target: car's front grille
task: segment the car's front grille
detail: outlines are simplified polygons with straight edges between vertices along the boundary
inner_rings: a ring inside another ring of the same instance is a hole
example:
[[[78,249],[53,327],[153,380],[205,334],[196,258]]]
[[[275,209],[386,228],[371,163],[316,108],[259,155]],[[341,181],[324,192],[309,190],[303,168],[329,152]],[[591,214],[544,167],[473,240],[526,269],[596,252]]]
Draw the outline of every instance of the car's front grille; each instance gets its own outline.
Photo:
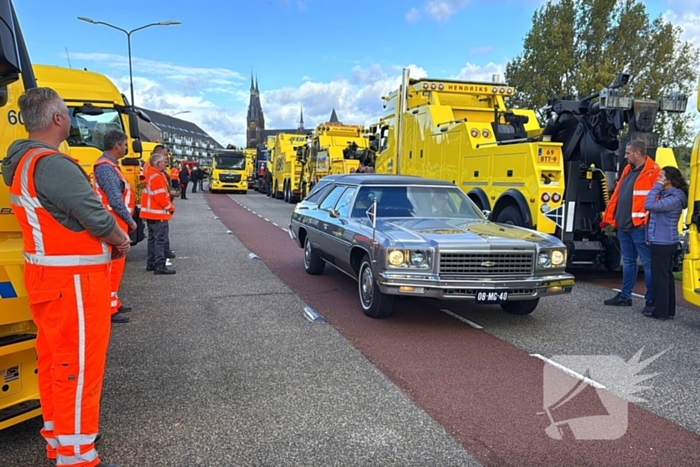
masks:
[[[445,297],[475,297],[478,292],[484,292],[484,290],[470,289],[461,289],[456,288],[452,289],[443,289],[443,293]],[[507,289],[508,296],[513,298],[516,297],[530,296],[535,295],[535,289]]]
[[[461,276],[484,277],[519,275],[530,275],[533,273],[534,257],[532,253],[440,253],[440,276]]]
[[[236,183],[240,181],[241,179],[241,175],[239,174],[220,174],[219,178],[221,182]]]

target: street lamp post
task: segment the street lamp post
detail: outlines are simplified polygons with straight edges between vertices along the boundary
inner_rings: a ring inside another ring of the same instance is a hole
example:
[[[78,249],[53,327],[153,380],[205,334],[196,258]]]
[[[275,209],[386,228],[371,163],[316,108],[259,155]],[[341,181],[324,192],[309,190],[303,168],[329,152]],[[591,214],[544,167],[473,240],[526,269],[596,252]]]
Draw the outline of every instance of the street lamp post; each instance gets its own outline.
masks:
[[[130,82],[131,107],[135,107],[134,97],[131,50],[131,34],[137,31],[154,26],[165,26],[182,24],[180,21],[172,20],[163,21],[155,23],[151,23],[131,30],[129,31],[106,22],[96,21],[87,17],[78,17],[78,19],[96,25],[103,25],[121,31],[127,35]]]

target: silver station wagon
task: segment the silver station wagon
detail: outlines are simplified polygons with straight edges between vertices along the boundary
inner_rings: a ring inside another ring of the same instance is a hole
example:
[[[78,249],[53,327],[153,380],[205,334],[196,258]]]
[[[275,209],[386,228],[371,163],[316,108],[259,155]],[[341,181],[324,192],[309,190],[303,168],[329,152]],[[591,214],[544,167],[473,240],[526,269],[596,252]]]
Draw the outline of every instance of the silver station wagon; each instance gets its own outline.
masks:
[[[498,304],[508,313],[524,315],[534,311],[541,297],[571,293],[575,277],[565,272],[567,250],[563,243],[553,236],[523,228],[491,222],[459,188],[447,182],[407,176],[363,174],[337,176],[314,188],[307,198],[296,206],[291,218],[289,234],[304,251],[304,268],[309,275],[322,274],[327,263],[358,281],[358,295],[364,314],[374,318],[389,317],[392,311],[394,296],[398,295],[450,300],[474,300],[479,304]]]

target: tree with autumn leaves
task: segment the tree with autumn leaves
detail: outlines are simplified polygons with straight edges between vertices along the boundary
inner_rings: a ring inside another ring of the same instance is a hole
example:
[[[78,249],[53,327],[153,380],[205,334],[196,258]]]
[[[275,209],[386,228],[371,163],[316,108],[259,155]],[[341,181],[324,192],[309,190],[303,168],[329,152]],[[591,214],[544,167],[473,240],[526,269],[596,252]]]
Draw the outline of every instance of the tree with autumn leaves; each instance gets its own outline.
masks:
[[[690,95],[694,92],[700,56],[697,48],[680,38],[682,30],[659,17],[651,20],[643,3],[637,0],[550,0],[534,13],[532,27],[524,39],[523,52],[506,65],[506,81],[517,90],[510,103],[514,107],[541,109],[552,98],[567,96],[585,97],[606,87],[614,81],[619,72],[629,73],[632,78],[623,93],[638,98],[657,98],[679,91]],[[674,114],[660,112],[657,116],[656,129],[662,143],[678,149],[689,146],[695,133],[692,113]],[[546,116],[541,113],[540,117],[545,120]]]

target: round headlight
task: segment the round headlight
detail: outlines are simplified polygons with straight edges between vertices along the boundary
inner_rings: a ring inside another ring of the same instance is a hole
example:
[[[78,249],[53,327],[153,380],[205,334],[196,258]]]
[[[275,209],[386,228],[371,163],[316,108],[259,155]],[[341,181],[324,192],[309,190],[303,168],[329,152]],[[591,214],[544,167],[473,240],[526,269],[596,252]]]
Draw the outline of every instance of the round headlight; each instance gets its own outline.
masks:
[[[551,260],[549,252],[540,252],[538,256],[538,266],[541,267],[546,267],[550,265],[550,260]]]
[[[541,205],[541,211],[542,213],[546,213],[550,211],[551,209],[550,205],[547,203],[545,203]]]
[[[405,263],[405,259],[403,251],[399,250],[391,250],[388,255],[388,263],[394,266],[399,266]]]
[[[427,254],[423,251],[411,251],[410,254],[410,264],[413,266],[421,266],[425,263],[427,259]]]
[[[559,250],[555,250],[553,251],[552,252],[551,259],[552,263],[554,266],[558,266],[562,265],[565,260],[565,256],[563,252]]]

